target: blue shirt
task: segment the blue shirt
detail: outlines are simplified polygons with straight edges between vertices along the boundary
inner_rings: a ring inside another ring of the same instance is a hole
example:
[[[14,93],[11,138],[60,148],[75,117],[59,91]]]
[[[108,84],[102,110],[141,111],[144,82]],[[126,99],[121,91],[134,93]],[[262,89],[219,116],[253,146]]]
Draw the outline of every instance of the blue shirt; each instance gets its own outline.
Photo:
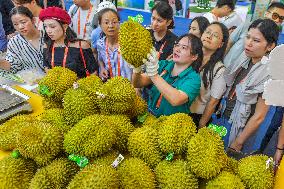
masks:
[[[108,59],[106,51],[106,37],[104,37],[97,42],[98,60],[103,62],[104,64],[105,70],[106,68],[109,72]],[[114,76],[118,76],[118,50],[116,47],[113,52],[110,48],[108,48],[108,52],[111,64],[112,70]],[[120,54],[119,58],[120,62],[120,66],[121,76],[125,78],[128,78],[131,82],[132,74],[132,70],[129,66],[127,62],[123,59],[121,53]]]
[[[0,51],[2,51],[6,49],[7,47],[7,39],[5,33],[5,31],[3,27],[2,20],[2,15],[0,12]]]
[[[180,112],[181,113],[191,113],[189,108],[192,103],[199,94],[200,92],[201,82],[200,75],[190,66],[179,74],[178,76],[172,76],[171,73],[174,67],[175,63],[172,61],[165,60],[161,60],[159,63],[159,68],[158,72],[160,74],[165,71],[166,72],[162,77],[165,81],[178,90],[182,91],[187,94],[188,98],[189,98],[188,102],[178,106],[172,106],[163,96],[159,108],[157,108],[157,103],[161,93],[160,92],[155,85],[150,86],[149,92],[148,107],[149,111],[154,115],[158,117],[162,115],[169,115]]]
[[[97,43],[99,39],[103,38],[103,34],[102,30],[100,26],[97,27],[97,28],[92,31],[91,36],[91,43],[93,48],[97,49]]]

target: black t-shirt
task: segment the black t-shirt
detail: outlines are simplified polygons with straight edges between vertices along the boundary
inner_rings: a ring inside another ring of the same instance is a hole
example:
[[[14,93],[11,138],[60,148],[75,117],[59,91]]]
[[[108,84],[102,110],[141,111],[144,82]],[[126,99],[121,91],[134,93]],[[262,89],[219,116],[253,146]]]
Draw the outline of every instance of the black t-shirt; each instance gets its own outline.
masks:
[[[76,73],[79,78],[87,77],[86,76],[86,72],[81,54],[80,53],[80,48],[73,47],[69,47],[66,62],[66,68],[68,68]],[[87,71],[88,69],[89,73],[93,73],[98,70],[98,63],[95,59],[92,51],[89,47],[89,49],[82,49],[86,63]],[[57,66],[62,66],[62,64],[64,57],[65,47],[55,47],[54,56],[54,65]],[[44,67],[51,68],[51,53],[47,53],[47,49],[45,48],[43,53],[44,57]]]
[[[54,6],[62,8],[61,1],[62,0],[47,0],[47,7],[48,7]],[[44,0],[40,0],[40,6],[43,7],[44,7]]]
[[[236,87],[242,80],[244,80],[247,75],[250,71],[253,65],[253,64],[250,60],[250,62],[247,69],[241,67],[241,69],[238,74],[237,74],[234,82],[228,96],[226,103],[226,108],[224,112],[224,115],[228,118],[229,118],[233,110],[236,103],[237,97],[235,93]],[[253,113],[255,108],[254,106],[254,110],[252,106]]]
[[[0,11],[2,15],[2,21],[3,27],[5,31],[5,34],[8,35],[14,32],[15,30],[14,28],[9,14],[10,12],[14,7],[14,5],[11,0],[0,0]]]
[[[158,53],[161,49],[162,52],[160,56],[159,60],[165,60],[173,53],[173,49],[175,41],[177,40],[177,36],[170,31],[168,30],[166,34],[160,41],[156,41],[153,30],[151,28],[150,32],[152,37],[153,45]]]

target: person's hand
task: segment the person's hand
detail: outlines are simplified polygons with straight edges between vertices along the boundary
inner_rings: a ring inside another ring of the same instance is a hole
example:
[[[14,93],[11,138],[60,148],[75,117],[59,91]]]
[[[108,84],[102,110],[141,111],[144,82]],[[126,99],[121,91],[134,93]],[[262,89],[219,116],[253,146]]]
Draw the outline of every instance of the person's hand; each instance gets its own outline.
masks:
[[[159,66],[158,61],[159,61],[158,56],[158,52],[154,49],[153,49],[150,51],[152,52],[147,55],[147,60],[145,59],[143,59],[143,62],[146,66],[146,74],[150,77],[152,77],[158,74],[158,70]]]
[[[109,75],[108,70],[104,69],[106,68],[101,68],[100,70],[99,77],[103,80],[104,80],[108,79]]]
[[[132,65],[130,64],[128,65],[130,69],[131,68],[133,71],[133,73],[141,73],[142,71],[142,66],[140,66],[136,68]]]
[[[241,151],[243,147],[244,146],[240,143],[239,143],[237,139],[230,145],[230,148],[236,150],[237,151]]]
[[[277,169],[280,164],[281,160],[283,156],[283,150],[276,149],[276,154],[275,152],[274,159],[275,169]]]

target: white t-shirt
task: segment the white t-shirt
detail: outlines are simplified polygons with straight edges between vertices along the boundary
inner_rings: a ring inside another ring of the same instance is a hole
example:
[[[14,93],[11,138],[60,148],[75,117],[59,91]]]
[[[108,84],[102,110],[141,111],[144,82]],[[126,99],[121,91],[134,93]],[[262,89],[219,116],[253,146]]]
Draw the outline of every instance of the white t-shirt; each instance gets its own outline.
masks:
[[[242,19],[241,18],[236,12],[232,12],[230,15],[223,18],[222,19],[220,22],[222,23],[229,29],[235,26],[237,27],[243,23]]]
[[[95,14],[97,14],[97,8],[94,6],[93,6],[89,17],[87,21],[87,18],[89,12],[89,8],[88,10],[82,10],[79,6],[78,10],[76,10],[75,14],[72,15],[73,11],[78,8],[77,7],[74,3],[70,8],[68,13],[71,17],[71,22],[70,26],[77,35],[77,38],[87,40],[91,40],[91,36],[92,30],[96,28],[96,26],[92,26],[93,22],[93,17],[94,19]],[[80,33],[79,35],[78,28],[78,23],[79,15],[80,17]],[[84,31],[85,23],[86,25],[86,32],[84,36]],[[79,14],[80,12],[80,15]]]
[[[211,23],[216,21],[220,21],[220,18],[216,17],[213,13],[209,12],[206,13],[202,16],[206,18],[207,18],[210,24]]]

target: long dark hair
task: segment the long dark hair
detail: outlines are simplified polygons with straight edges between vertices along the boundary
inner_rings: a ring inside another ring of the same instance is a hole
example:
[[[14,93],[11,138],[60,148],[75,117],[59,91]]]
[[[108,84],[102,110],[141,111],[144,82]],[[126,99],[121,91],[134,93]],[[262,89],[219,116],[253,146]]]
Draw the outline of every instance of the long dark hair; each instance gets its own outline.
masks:
[[[191,27],[191,24],[195,21],[197,22],[200,32],[201,36],[203,34],[205,30],[210,24],[207,18],[202,16],[198,16],[198,17],[193,18],[190,25],[189,26],[189,31]]]
[[[192,34],[185,34],[181,36],[176,40],[176,43],[178,43],[182,38],[187,37],[189,41],[189,44],[191,48],[191,54],[193,55],[197,55],[197,59],[191,64],[192,68],[197,72],[199,72],[199,70],[202,64],[203,58],[202,44],[201,39]]]
[[[72,42],[79,41],[79,39],[77,39],[77,34],[68,26],[66,30],[65,35],[64,44],[67,46],[69,42]],[[44,38],[44,42],[46,43],[48,51],[45,51],[48,53],[46,54],[51,53],[53,44],[54,44],[54,42],[47,34],[45,30]],[[64,25],[64,23],[58,20],[56,20],[60,25],[63,31],[64,31],[63,23]]]
[[[217,25],[221,28],[223,36],[223,41],[222,39],[223,44],[222,47],[218,48],[211,56],[210,59],[203,68],[204,72],[203,73],[202,80],[205,87],[206,88],[207,88],[212,85],[212,82],[214,77],[214,73],[213,73],[216,63],[223,60],[225,53],[229,37],[229,33],[227,27],[223,24],[218,22],[214,22],[209,25]]]

